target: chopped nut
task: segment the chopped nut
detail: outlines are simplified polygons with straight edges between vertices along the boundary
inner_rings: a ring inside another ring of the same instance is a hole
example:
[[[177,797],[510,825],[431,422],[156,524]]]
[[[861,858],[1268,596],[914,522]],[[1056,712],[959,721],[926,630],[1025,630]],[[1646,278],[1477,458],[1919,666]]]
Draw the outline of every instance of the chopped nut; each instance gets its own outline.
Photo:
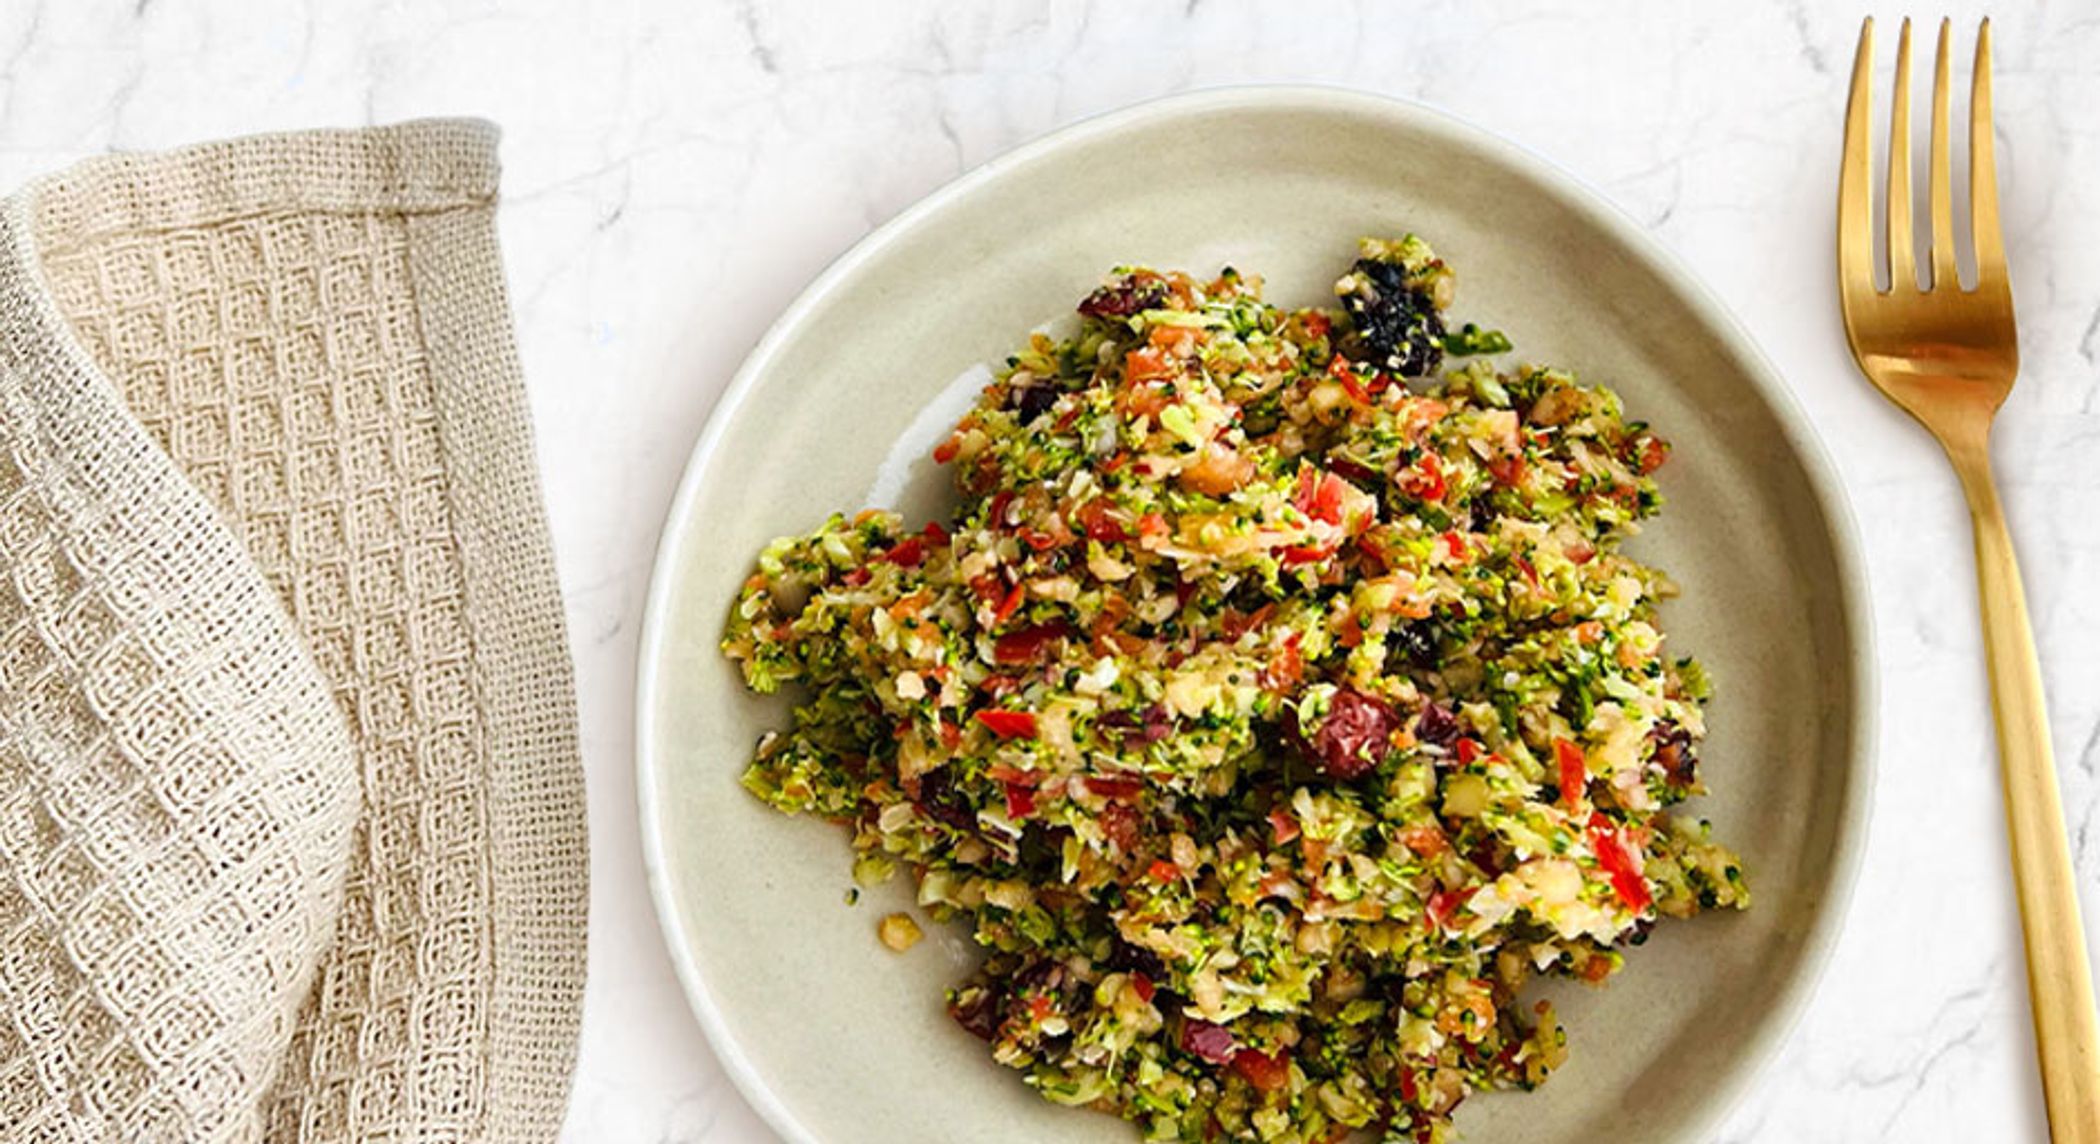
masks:
[[[908,914],[900,912],[885,916],[879,924],[878,932],[881,942],[892,951],[904,952],[919,942],[923,936],[922,930]]]

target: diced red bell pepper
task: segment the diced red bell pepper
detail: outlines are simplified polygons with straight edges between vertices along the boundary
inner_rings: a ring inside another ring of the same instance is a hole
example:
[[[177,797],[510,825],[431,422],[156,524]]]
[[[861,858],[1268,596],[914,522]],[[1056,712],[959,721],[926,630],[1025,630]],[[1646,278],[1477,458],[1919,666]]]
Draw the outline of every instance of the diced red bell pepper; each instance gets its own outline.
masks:
[[[1295,567],[1324,560],[1334,555],[1339,547],[1338,541],[1324,544],[1296,546],[1282,549],[1280,562],[1283,567]]]
[[[884,561],[902,567],[918,567],[925,559],[925,546],[921,537],[913,536],[900,541],[880,557]]]
[[[1035,662],[1049,645],[1070,635],[1070,629],[1060,621],[1020,628],[997,637],[994,642],[993,657],[995,662],[1002,665],[1017,665]]]
[[[990,709],[977,712],[975,717],[978,722],[999,737],[1006,739],[1033,739],[1037,733],[1037,718],[1030,712]]]
[[[1020,608],[1025,596],[1023,585],[1015,583],[994,610],[993,617],[993,626],[997,626],[1012,616]]]
[[[1402,492],[1423,501],[1438,502],[1444,499],[1448,490],[1439,455],[1433,452],[1426,452],[1415,465],[1400,474],[1397,483]]]
[[[1586,762],[1583,751],[1573,742],[1564,738],[1556,738],[1554,743],[1561,793],[1561,800],[1566,807],[1574,809],[1586,793],[1588,777]]]
[[[1298,489],[1294,499],[1294,505],[1311,518],[1330,524],[1341,524],[1344,502],[1353,487],[1333,473],[1308,467],[1301,470]]]
[[[1593,814],[1588,825],[1589,841],[1601,867],[1608,875],[1618,897],[1628,908],[1637,913],[1646,910],[1652,903],[1652,895],[1636,866],[1634,856],[1618,830],[1602,814]]]
[[[932,456],[934,461],[938,464],[948,464],[959,453],[960,441],[959,434],[952,434],[934,449]]]
[[[1179,867],[1170,861],[1162,860],[1155,860],[1147,867],[1147,875],[1151,880],[1164,884],[1169,884],[1180,880],[1182,873]]]
[[[1004,786],[1004,790],[1007,818],[1012,821],[1019,821],[1034,813],[1037,808],[1037,804],[1034,790],[1027,786],[1016,782],[1006,782]]]
[[[1480,758],[1484,753],[1483,746],[1476,740],[1469,738],[1460,738],[1456,744],[1456,754],[1458,762],[1462,765],[1470,764]]]
[[[1426,912],[1430,921],[1439,930],[1448,929],[1450,919],[1468,902],[1475,892],[1473,887],[1455,891],[1441,889],[1433,893],[1426,904]]]
[[[1143,1002],[1150,1004],[1156,994],[1156,987],[1146,974],[1134,971],[1130,978],[1133,988]]]

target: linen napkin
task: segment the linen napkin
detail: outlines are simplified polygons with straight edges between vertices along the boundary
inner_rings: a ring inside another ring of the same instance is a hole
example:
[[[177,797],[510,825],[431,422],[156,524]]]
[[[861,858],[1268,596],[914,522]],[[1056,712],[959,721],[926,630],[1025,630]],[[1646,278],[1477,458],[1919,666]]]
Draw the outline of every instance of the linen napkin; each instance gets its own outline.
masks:
[[[585,835],[571,668],[494,230],[496,130],[475,121],[427,121],[377,129],[277,135],[90,162],[32,185],[0,206],[0,1140],[527,1140],[553,1137],[567,1097],[584,969]]]

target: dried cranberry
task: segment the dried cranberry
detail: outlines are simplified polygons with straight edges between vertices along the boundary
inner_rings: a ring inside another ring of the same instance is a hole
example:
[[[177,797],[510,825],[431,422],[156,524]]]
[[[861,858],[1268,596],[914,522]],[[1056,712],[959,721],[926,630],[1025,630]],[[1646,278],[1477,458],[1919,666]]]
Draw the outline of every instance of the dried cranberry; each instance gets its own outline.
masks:
[[[1373,770],[1385,761],[1390,749],[1390,737],[1398,722],[1389,707],[1375,698],[1350,688],[1343,688],[1334,695],[1327,710],[1310,736],[1299,736],[1301,746],[1316,766],[1328,777],[1344,781],[1354,779]]]
[[[1137,713],[1121,710],[1108,712],[1097,718],[1095,725],[1109,730],[1126,746],[1134,739],[1140,746],[1149,745],[1169,737],[1173,729],[1172,719],[1163,706],[1154,704]]]
[[[1426,704],[1417,719],[1414,731],[1416,738],[1425,743],[1448,748],[1459,733],[1460,728],[1455,716],[1446,708],[1434,701]]]
[[[1104,806],[1099,816],[1104,835],[1120,851],[1127,854],[1135,851],[1141,838],[1140,819],[1138,811],[1124,803],[1112,802]]]
[[[1173,727],[1172,719],[1163,706],[1155,704],[1146,709],[1144,714],[1145,720],[1141,734],[1142,741],[1148,745],[1165,739],[1172,733]]]
[[[1229,1064],[1239,1047],[1232,1033],[1224,1026],[1196,1019],[1188,1019],[1184,1023],[1181,1035],[1181,1048],[1210,1063],[1221,1065]]]
[[[1133,278],[1126,277],[1114,283],[1098,288],[1079,304],[1077,310],[1081,315],[1101,319],[1122,319],[1145,310],[1156,308],[1166,300],[1166,291],[1157,281],[1140,285]]]

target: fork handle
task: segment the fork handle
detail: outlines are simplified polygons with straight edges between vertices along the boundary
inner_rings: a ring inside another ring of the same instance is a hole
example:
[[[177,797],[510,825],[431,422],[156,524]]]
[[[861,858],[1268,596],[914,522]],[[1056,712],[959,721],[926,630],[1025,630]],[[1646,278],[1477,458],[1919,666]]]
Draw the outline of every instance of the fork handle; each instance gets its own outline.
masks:
[[[1996,492],[1986,447],[1950,451],[1961,476],[1974,527],[1983,632],[1987,653],[2013,867],[2024,934],[2031,1011],[2052,1139],[2057,1144],[2100,1144],[2100,1034],[2072,864],[2058,789],[2042,683],[2015,553]]]

